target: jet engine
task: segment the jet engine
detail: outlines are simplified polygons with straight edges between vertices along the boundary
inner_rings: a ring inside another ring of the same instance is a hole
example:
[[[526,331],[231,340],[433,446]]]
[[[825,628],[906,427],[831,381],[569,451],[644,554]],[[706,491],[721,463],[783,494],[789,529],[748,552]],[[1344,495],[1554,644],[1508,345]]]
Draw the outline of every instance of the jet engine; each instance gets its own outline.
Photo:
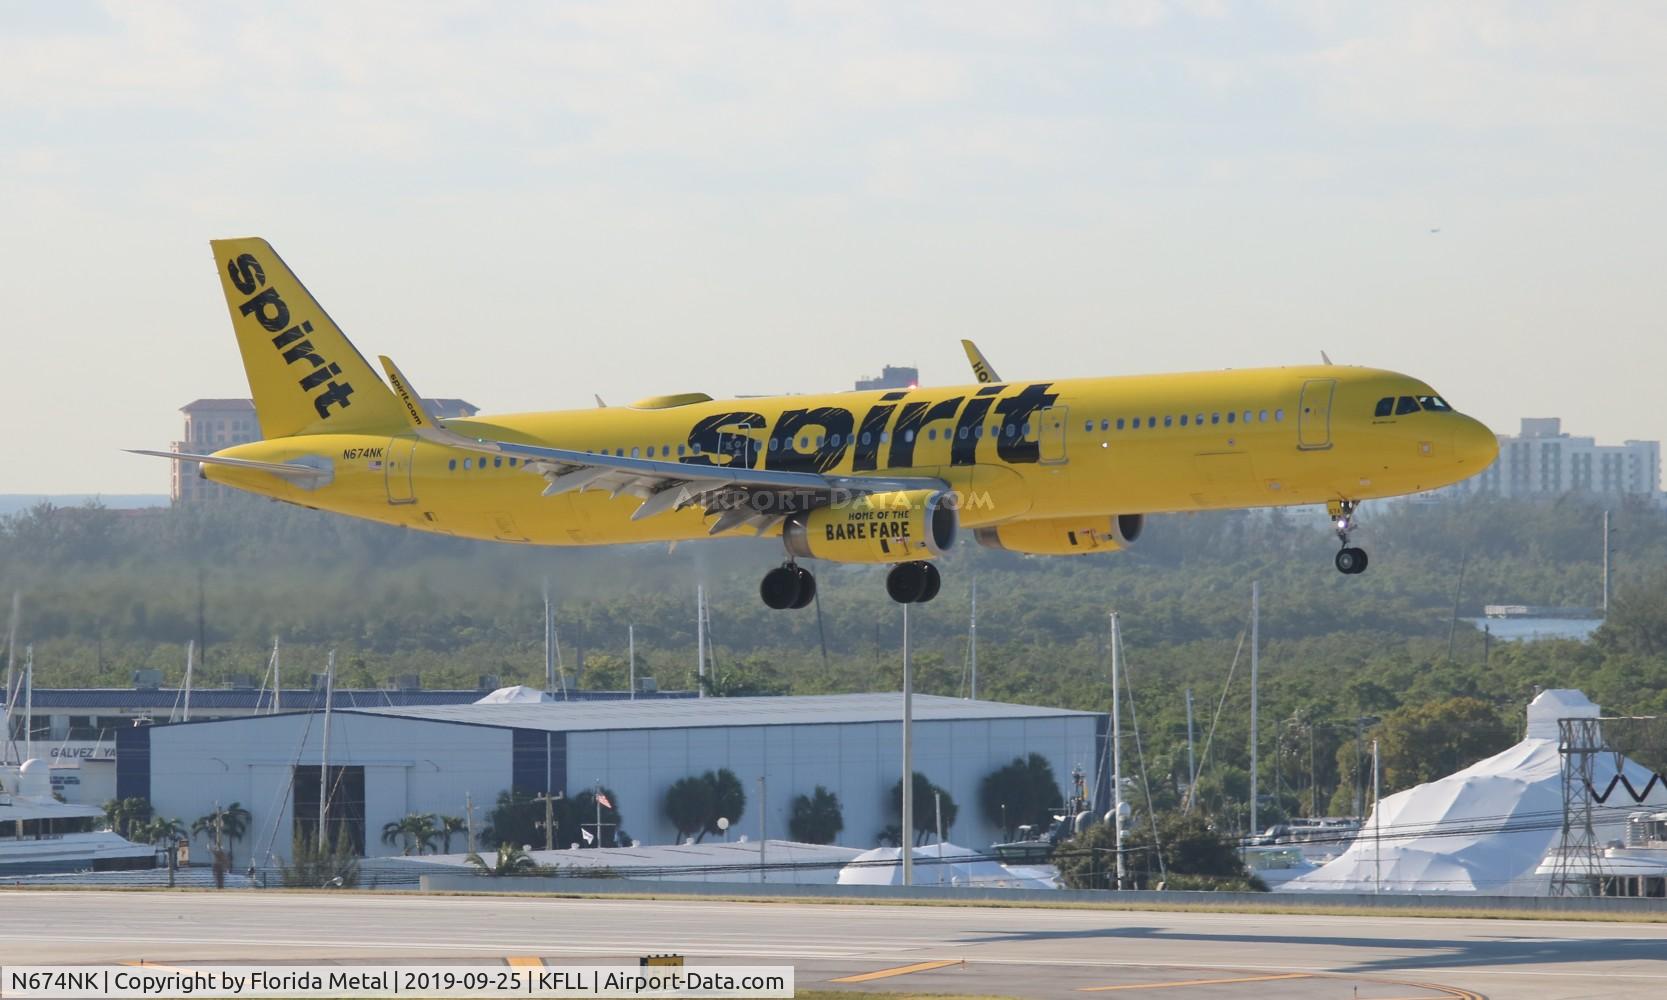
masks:
[[[1036,519],[974,529],[979,544],[991,548],[1036,555],[1064,555],[1115,551],[1129,547],[1138,539],[1144,528],[1144,514],[1093,517]]]
[[[934,558],[953,546],[960,521],[945,492],[932,490],[909,490],[860,495],[832,505],[796,513],[784,522],[783,539],[788,552],[793,556],[851,563],[894,563]]]

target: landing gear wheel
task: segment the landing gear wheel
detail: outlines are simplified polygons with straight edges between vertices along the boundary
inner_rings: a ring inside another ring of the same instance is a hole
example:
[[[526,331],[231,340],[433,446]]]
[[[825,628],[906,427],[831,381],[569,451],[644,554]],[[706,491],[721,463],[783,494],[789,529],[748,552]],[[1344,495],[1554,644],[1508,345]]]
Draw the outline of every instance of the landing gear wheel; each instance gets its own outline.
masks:
[[[812,572],[794,563],[789,568],[795,575],[798,586],[798,596],[788,607],[795,610],[806,608],[814,599],[816,594],[816,582]]]
[[[804,606],[798,603],[802,590],[806,589],[799,574],[803,573],[809,578],[809,573],[792,564],[788,564],[773,569],[765,575],[760,586],[760,595],[766,606],[774,610],[783,610]],[[811,597],[815,593],[811,584]]]
[[[1354,575],[1365,571],[1368,564],[1368,557],[1363,549],[1349,546],[1350,533],[1355,527],[1354,514],[1359,502],[1349,500],[1331,501],[1328,505],[1328,513],[1332,520],[1334,529],[1342,547],[1335,558],[1335,565],[1340,572],[1347,575]]]
[[[923,603],[935,598],[941,586],[941,575],[934,564],[922,561],[899,563],[888,573],[886,585],[888,594],[896,603]]]
[[[1354,547],[1345,547],[1338,552],[1335,558],[1335,564],[1338,570],[1347,575],[1354,575],[1364,572],[1368,564],[1368,558],[1366,552],[1362,549]]]
[[[922,595],[917,599],[917,603],[925,603],[934,599],[940,590],[942,578],[940,572],[935,564],[928,562],[922,564],[926,579],[926,584]]]

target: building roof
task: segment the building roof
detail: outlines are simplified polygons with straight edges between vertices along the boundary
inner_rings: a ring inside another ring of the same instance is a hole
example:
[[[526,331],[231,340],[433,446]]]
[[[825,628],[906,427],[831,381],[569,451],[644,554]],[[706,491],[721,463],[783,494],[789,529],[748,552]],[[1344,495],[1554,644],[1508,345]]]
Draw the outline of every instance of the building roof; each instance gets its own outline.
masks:
[[[32,704],[37,713],[51,710],[104,708],[169,711],[182,702],[179,689],[85,688],[59,689],[34,689]],[[338,689],[333,692],[332,708],[342,710],[382,707],[450,706],[471,703],[483,696],[480,690],[416,690]],[[271,706],[272,692],[253,689],[195,688],[190,696],[193,713],[232,709],[255,710]],[[285,711],[315,711],[324,708],[323,692],[310,689],[285,689],[280,706]],[[630,700],[628,691],[574,691],[571,697],[581,700]],[[639,695],[639,700],[694,697],[692,692],[665,692]]]
[[[200,410],[230,410],[253,411],[253,403],[251,399],[226,398],[199,398],[180,408],[182,412],[192,412]]]
[[[362,712],[408,718],[559,732],[809,724],[897,722],[901,714],[901,696],[897,693],[865,693],[843,695],[652,699],[534,703],[425,705],[366,708]],[[915,721],[983,720],[1096,716],[1090,712],[916,694],[912,708]]]

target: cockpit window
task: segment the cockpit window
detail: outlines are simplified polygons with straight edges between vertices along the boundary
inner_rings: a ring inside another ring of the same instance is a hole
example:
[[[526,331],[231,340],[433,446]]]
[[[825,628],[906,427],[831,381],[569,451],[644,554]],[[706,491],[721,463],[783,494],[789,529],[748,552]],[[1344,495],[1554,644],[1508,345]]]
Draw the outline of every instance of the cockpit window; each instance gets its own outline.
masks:
[[[1435,412],[1447,412],[1451,411],[1451,406],[1438,396],[1418,396],[1417,400],[1424,410]]]
[[[1377,402],[1374,415],[1377,417],[1388,417],[1392,415],[1395,401],[1395,397],[1385,397]]]
[[[1397,415],[1404,415],[1419,412],[1420,406],[1415,398],[1408,396],[1403,396],[1398,399],[1395,411]]]

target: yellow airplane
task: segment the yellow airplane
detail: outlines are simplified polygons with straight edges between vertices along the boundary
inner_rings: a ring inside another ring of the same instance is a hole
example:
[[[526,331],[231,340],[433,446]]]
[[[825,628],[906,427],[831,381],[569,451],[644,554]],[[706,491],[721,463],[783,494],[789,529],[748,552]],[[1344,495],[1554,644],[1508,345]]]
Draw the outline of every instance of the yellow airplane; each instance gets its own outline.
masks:
[[[654,396],[626,406],[439,420],[399,369],[384,356],[385,384],[264,239],[214,240],[212,245],[264,439],[204,455],[142,451],[199,465],[199,475],[238,489],[317,509],[461,537],[547,545],[590,545],[688,540],[746,530],[783,539],[786,561],[764,575],[760,596],[772,608],[803,608],[814,596],[815,580],[798,559],[890,564],[887,591],[899,603],[930,601],[941,585],[933,560],[951,550],[962,528],[987,547],[1055,556],[1117,550],[1136,542],[1148,514],[1209,509],[1326,504],[1342,546],[1334,563],[1344,574],[1364,571],[1368,556],[1348,542],[1359,502],[1439,488],[1483,471],[1497,456],[1496,436],[1417,379],[1385,370],[1327,365],[1139,376],[1000,381],[975,347],[966,345],[978,385],[717,400],[699,392]]]

